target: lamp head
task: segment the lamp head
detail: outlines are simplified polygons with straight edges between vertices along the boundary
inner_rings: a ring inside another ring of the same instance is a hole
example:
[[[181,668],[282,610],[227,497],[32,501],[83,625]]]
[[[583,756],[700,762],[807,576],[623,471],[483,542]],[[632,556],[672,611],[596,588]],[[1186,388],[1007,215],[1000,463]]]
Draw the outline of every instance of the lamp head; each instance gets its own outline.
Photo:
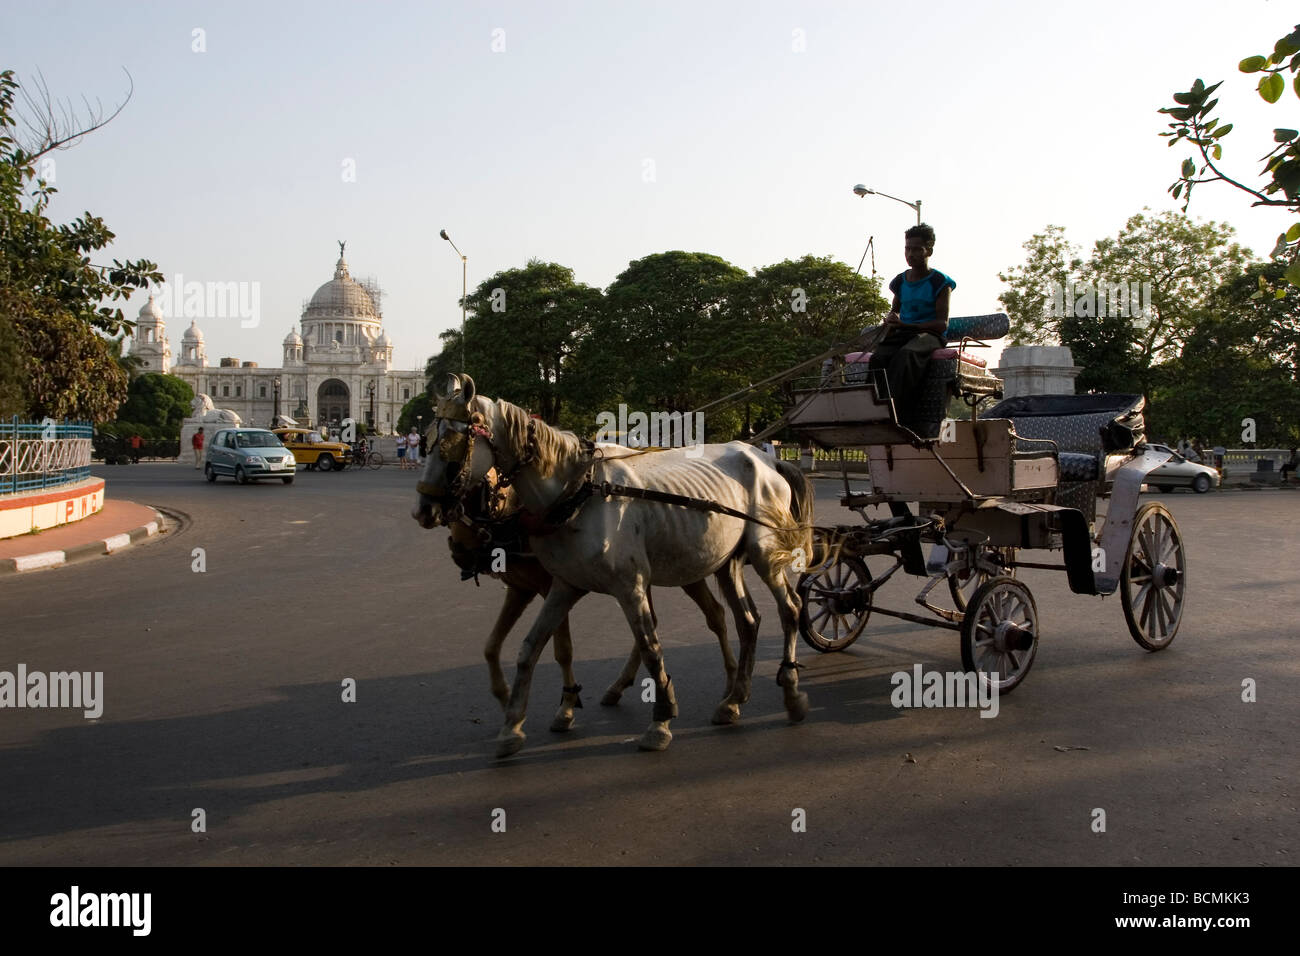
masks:
[[[853,187],[853,192],[860,197],[864,197],[869,194],[874,194],[874,191],[862,184],[858,184]]]
[[[449,237],[445,228],[440,230],[440,236],[442,239],[450,241]]]

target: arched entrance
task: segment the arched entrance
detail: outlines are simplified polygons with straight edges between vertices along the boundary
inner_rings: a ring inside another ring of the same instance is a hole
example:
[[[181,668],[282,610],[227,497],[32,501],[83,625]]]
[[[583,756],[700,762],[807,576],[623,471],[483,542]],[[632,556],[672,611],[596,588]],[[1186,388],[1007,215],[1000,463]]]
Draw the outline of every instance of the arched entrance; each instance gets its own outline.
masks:
[[[337,379],[330,379],[321,383],[318,389],[317,401],[318,413],[318,424],[338,426],[346,418],[351,417],[350,406],[350,392],[345,383]]]

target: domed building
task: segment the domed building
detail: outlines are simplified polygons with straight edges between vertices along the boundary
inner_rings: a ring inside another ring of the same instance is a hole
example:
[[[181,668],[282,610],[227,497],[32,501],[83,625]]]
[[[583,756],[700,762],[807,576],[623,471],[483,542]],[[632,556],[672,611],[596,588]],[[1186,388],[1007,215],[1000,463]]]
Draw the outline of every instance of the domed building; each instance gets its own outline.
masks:
[[[235,411],[246,425],[269,426],[277,413],[305,423],[338,427],[348,417],[381,433],[392,433],[404,404],[426,387],[422,370],[393,370],[392,366],[393,344],[382,328],[383,315],[370,291],[350,275],[341,244],[333,278],[319,287],[302,310],[300,331],[292,327],[282,342],[282,367],[269,368],[235,358],[222,358],[218,367],[208,366],[202,332],[194,321],[183,335],[179,360],[171,365],[164,320],[152,297],[141,310],[130,354],[140,356],[149,371],[169,372],[187,382],[197,394],[208,393],[217,407]]]

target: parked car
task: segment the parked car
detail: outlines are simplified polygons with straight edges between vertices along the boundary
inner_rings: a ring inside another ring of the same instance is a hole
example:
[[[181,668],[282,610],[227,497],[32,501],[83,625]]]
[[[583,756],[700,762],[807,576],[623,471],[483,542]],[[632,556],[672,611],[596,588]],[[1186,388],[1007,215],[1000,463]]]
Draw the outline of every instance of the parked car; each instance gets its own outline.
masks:
[[[208,482],[215,482],[218,476],[231,476],[241,485],[249,481],[269,478],[281,480],[285,484],[293,484],[296,467],[295,457],[270,430],[256,428],[232,428],[218,431],[206,446],[204,474]]]
[[[309,470],[329,471],[336,468],[343,468],[351,463],[351,448],[348,444],[328,440],[317,430],[308,428],[282,427],[272,431],[293,454],[297,462],[304,465]]]
[[[1170,453],[1172,457],[1169,462],[1147,475],[1146,484],[1155,486],[1163,493],[1172,492],[1175,487],[1189,487],[1198,493],[1206,493],[1213,487],[1219,487],[1222,478],[1215,469],[1190,460],[1167,446],[1149,443],[1151,449]]]

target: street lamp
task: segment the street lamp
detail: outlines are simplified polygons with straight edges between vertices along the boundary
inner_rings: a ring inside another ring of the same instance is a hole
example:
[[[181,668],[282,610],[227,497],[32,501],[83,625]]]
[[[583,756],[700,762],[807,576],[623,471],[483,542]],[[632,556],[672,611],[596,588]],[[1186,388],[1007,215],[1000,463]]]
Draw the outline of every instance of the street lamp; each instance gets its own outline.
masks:
[[[465,321],[467,290],[467,257],[462,253],[451,239],[444,227],[440,232],[440,237],[449,242],[462,261],[463,282],[462,297],[462,354],[461,371],[465,373]]]
[[[864,198],[868,195],[878,195],[892,199],[910,207],[916,211],[917,217],[917,224],[921,225],[921,211],[922,201],[918,199],[914,202],[910,202],[869,188],[862,184],[858,184],[853,187],[853,192],[860,197]]]
[[[281,381],[279,377],[276,377],[273,382],[274,388],[274,408],[273,425],[278,424],[278,418],[280,415],[280,397]]]
[[[367,387],[370,408],[368,426],[372,431],[375,427],[375,397],[376,385],[373,380]]]

